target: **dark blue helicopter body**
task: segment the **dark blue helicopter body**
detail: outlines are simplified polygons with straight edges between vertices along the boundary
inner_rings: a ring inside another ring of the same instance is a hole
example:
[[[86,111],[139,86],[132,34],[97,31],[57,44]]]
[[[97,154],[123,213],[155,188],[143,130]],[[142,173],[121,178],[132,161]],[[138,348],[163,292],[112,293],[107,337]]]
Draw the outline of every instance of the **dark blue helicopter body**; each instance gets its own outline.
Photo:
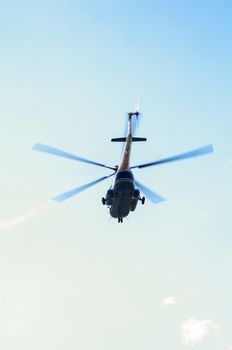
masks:
[[[131,170],[126,170],[128,171],[123,170],[116,173],[115,179],[112,188],[107,191],[106,198],[102,200],[104,205],[105,203],[110,209],[110,215],[114,218],[118,218],[121,223],[123,217],[128,216],[129,212],[135,210],[137,203],[140,198],[140,194],[139,190],[135,188],[135,182],[133,174]]]

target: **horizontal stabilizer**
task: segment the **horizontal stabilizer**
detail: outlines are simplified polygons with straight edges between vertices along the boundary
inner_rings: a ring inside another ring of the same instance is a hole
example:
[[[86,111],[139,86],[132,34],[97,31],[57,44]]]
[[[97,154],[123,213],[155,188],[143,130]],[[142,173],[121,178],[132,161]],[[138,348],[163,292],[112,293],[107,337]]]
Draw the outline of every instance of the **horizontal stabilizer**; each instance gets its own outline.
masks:
[[[111,142],[126,142],[126,137],[123,137],[119,138],[113,138],[112,137]],[[146,141],[147,140],[146,138],[138,137],[132,137],[132,142]]]
[[[139,137],[132,137],[132,141],[135,142],[143,141],[147,141],[147,138]]]

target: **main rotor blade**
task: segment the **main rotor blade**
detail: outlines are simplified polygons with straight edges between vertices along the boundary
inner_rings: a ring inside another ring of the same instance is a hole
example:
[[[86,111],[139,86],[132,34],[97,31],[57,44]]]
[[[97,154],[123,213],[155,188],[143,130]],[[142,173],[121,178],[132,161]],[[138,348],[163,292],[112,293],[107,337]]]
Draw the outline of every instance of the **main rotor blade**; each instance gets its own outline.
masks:
[[[95,185],[100,182],[105,180],[110,177],[114,175],[116,173],[114,173],[107,176],[102,177],[98,179],[86,184],[61,194],[57,196],[52,198],[54,200],[60,202],[68,199],[75,195],[76,195],[85,190]]]
[[[213,152],[213,147],[212,145],[208,145],[203,147],[190,151],[177,155],[162,159],[134,166],[131,167],[131,169],[136,168],[143,168],[156,165],[172,162],[186,159],[199,156]]]
[[[76,155],[66,152],[44,144],[38,143],[34,145],[33,150],[51,154],[57,156],[73,160],[77,161],[94,165],[106,168],[113,170],[115,170],[115,168],[90,160],[86,159],[87,158],[80,157]]]
[[[150,201],[156,204],[162,202],[166,200],[150,189],[139,182],[135,180],[135,183],[137,187],[141,190]]]

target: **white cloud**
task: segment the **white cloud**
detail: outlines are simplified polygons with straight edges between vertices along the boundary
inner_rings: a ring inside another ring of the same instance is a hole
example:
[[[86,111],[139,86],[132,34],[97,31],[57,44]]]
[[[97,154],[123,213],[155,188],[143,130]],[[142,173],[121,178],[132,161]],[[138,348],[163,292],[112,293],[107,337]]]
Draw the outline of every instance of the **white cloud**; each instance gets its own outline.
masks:
[[[43,210],[47,208],[48,205],[46,204],[47,205],[42,205],[38,206],[33,209],[28,210],[28,211],[7,220],[0,220],[0,230],[2,230],[7,229],[22,223],[29,219],[31,217],[38,214],[39,213]]]
[[[163,298],[162,305],[164,306],[168,306],[177,304],[176,303],[176,298],[173,296],[169,296],[171,297],[168,297],[164,299]]]
[[[221,170],[223,171],[227,171],[231,169],[232,167],[232,160],[229,161],[225,164],[224,165]]]
[[[191,318],[182,323],[181,326],[181,331],[182,341],[183,341],[185,345],[191,345],[193,346],[202,342],[205,337],[206,337],[218,328],[213,322],[213,321],[205,319],[206,320],[199,320]]]
[[[37,212],[35,210],[31,210],[18,216],[12,218],[8,220],[2,221],[0,221],[0,230],[2,230],[6,228],[10,228],[11,227],[19,224],[23,222],[27,219],[36,214]]]
[[[206,209],[204,210],[200,213],[198,215],[195,220],[194,224],[198,224],[202,221],[207,219],[210,216],[212,209]]]

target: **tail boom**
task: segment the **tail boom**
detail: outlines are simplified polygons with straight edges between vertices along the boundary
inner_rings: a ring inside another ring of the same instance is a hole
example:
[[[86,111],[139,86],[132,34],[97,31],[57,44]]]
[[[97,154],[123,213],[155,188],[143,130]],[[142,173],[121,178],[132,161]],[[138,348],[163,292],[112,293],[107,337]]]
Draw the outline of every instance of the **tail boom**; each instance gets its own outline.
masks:
[[[137,116],[138,118],[139,112],[131,112],[129,113],[128,114],[128,130],[124,149],[122,158],[121,163],[119,167],[119,171],[123,170],[127,170],[130,169],[130,163],[131,145],[133,140],[132,133],[132,118],[133,116]]]

